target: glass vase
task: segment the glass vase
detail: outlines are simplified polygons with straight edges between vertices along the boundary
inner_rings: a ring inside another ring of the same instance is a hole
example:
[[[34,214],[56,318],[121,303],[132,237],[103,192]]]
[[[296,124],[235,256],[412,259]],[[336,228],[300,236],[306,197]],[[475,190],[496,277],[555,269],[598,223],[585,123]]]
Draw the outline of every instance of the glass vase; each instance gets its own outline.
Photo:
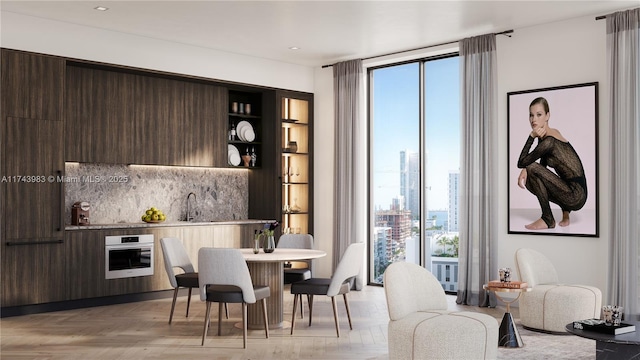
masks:
[[[267,237],[267,238],[264,245],[264,252],[267,253],[272,253],[275,249],[275,240],[273,235],[271,235]]]
[[[254,237],[253,253],[256,254],[258,254],[260,250],[260,238],[261,237],[258,236]]]

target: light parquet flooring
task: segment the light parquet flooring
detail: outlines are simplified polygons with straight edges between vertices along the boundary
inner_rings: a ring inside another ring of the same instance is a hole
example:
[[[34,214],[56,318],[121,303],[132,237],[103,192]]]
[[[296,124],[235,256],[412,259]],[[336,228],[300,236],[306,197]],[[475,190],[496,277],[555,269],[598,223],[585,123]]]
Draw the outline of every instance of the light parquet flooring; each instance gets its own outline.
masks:
[[[4,318],[0,320],[1,341],[0,354],[1,359],[84,359],[101,360],[128,359],[353,359],[387,359],[387,329],[388,317],[383,287],[366,286],[362,291],[354,291],[349,294],[354,330],[349,330],[344,305],[340,296],[338,303],[341,331],[341,338],[336,338],[330,299],[318,295],[314,302],[314,317],[312,326],[308,327],[308,311],[305,298],[305,319],[296,319],[296,328],[293,336],[289,335],[290,327],[270,331],[270,339],[265,339],[263,330],[249,330],[247,350],[242,348],[242,330],[234,326],[241,320],[240,304],[229,304],[230,319],[223,321],[223,336],[217,337],[217,311],[212,311],[212,323],[204,346],[200,346],[205,306],[194,293],[189,317],[185,318],[186,296],[179,297],[172,325],[167,324],[171,302],[171,298],[123,304]],[[454,296],[448,296],[450,309],[460,309],[485,312],[500,320],[505,308],[489,309],[456,305]],[[290,326],[293,298],[287,285],[284,292],[284,318]]]

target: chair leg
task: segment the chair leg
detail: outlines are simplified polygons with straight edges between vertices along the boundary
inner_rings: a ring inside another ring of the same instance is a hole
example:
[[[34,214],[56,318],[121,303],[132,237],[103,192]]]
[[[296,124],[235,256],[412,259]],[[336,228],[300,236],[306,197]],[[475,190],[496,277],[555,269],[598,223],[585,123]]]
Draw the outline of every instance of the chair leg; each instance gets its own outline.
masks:
[[[202,341],[201,346],[203,346],[206,337],[210,319],[211,302],[208,302],[207,300],[206,307],[206,312],[204,321],[204,325]]]
[[[269,326],[267,310],[266,298],[264,298],[263,300],[262,298],[262,304],[263,316],[265,331],[266,337],[268,340],[269,336]]]
[[[190,303],[192,293],[192,289],[190,286],[188,289],[188,300],[187,304],[186,313],[185,317],[188,317],[189,313]]]
[[[312,320],[313,304],[313,300],[314,298],[312,294],[310,295],[308,295],[309,309],[309,326],[311,326]],[[301,294],[300,296],[302,296]]]
[[[247,338],[247,303],[243,302],[242,305],[242,311],[243,331],[243,348],[247,349],[246,348]]]
[[[229,319],[229,315],[228,304],[226,303],[224,303],[225,311],[226,315],[226,319]]]
[[[336,326],[337,337],[340,337],[339,323],[338,320],[337,303],[334,295],[332,298],[331,296],[332,305],[333,309],[335,326]]]
[[[304,319],[304,314],[303,305],[302,296],[300,299],[300,315],[301,319]]]
[[[301,297],[303,295],[299,294],[294,294],[293,314],[292,317],[291,326],[291,330],[290,335],[293,335],[295,326],[295,318],[297,307],[298,298],[299,296]]]
[[[351,317],[350,312],[349,301],[348,303],[347,293],[343,294],[343,297],[345,305],[349,323],[350,329],[353,330]]]
[[[218,312],[218,336],[221,336],[221,332],[222,314],[222,309],[223,305],[222,303],[218,303],[219,307]]]
[[[171,308],[170,315],[169,324],[171,324],[176,302],[179,289],[179,287],[176,287],[174,290],[173,300]]]

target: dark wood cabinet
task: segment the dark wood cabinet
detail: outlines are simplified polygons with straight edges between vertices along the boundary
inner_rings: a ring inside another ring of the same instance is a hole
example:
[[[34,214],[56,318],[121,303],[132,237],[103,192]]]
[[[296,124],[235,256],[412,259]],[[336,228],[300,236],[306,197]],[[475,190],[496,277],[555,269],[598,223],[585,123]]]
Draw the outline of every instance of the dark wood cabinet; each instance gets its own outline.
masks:
[[[63,217],[64,191],[63,177],[64,173],[64,141],[62,108],[64,77],[64,61],[58,58],[2,49],[2,111],[0,129],[1,152],[2,159],[0,168],[1,220],[2,241],[0,248],[2,259],[0,278],[2,289],[0,300],[3,306],[63,300],[65,290],[60,281],[64,276],[64,221]]]
[[[4,115],[19,118],[57,120],[62,120],[64,83],[64,70],[65,60],[61,58],[5,49],[1,49],[2,58],[1,65],[2,89],[2,111]]]
[[[66,112],[65,131],[67,138],[65,145],[65,160],[82,162],[119,163],[129,164],[135,162],[134,141],[133,108],[126,105],[135,99],[136,75],[74,66],[68,66],[66,73]]]
[[[227,112],[225,106],[228,96],[225,88],[213,85],[193,82],[184,82],[184,105],[185,109],[184,122],[184,136],[181,140],[184,144],[184,161],[181,165],[194,166],[222,167],[226,166],[226,116]]]
[[[134,96],[125,102],[125,106],[133,108],[131,121],[134,125],[133,163],[138,164],[167,165],[184,165],[184,140],[185,136],[184,97],[184,82],[150,76],[134,75]]]
[[[2,199],[2,214],[3,240],[1,245],[2,259],[1,272],[2,294],[0,302],[5,306],[39,303],[63,300],[65,290],[63,285],[65,256],[63,242],[64,232],[63,215],[64,193],[62,178],[64,167],[60,142],[63,137],[61,121],[34,120],[9,117],[5,119],[3,132]]]

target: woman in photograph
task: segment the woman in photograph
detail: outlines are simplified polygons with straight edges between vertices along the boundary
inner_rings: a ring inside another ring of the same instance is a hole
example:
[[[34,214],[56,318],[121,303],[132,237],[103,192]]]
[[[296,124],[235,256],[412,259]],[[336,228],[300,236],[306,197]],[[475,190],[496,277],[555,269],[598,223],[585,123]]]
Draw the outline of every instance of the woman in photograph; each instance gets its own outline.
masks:
[[[550,118],[549,105],[546,99],[541,96],[532,101],[529,107],[529,122],[532,130],[521,152],[517,166],[522,169],[518,178],[518,186],[529,191],[537,197],[542,213],[541,217],[535,221],[525,226],[528,230],[538,230],[555,228],[556,223],[550,207],[551,202],[559,205],[562,210],[562,219],[559,223],[560,226],[568,226],[570,222],[569,212],[579,210],[585,205],[587,197],[587,187],[585,175],[582,163],[577,153],[567,139],[556,128],[550,128],[548,123]],[[531,149],[535,138],[539,139],[535,148]]]

